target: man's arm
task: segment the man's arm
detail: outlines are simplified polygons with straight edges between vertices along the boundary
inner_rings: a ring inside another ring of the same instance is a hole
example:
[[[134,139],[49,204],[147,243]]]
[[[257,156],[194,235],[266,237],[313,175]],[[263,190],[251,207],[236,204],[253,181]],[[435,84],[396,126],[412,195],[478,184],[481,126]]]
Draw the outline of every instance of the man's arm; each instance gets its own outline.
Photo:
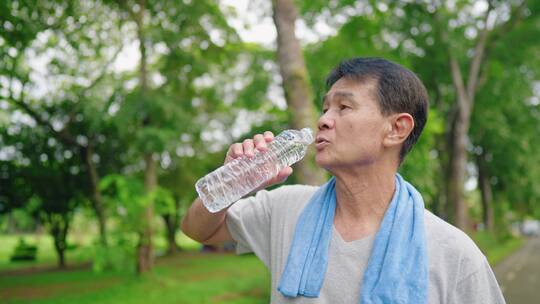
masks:
[[[216,213],[210,213],[198,197],[192,204],[184,218],[181,224],[181,228],[184,233],[191,238],[203,244],[215,244],[232,240],[232,236],[228,230],[226,223],[227,208]],[[257,134],[251,139],[247,139],[242,143],[236,143],[230,146],[225,159],[225,164],[241,156],[253,157],[256,151],[267,151],[267,144],[273,140],[273,133],[268,131],[263,134]],[[279,172],[278,175],[254,191],[255,192],[275,184],[283,182],[292,172],[292,167],[286,167]]]
[[[198,197],[192,204],[181,224],[181,230],[190,238],[204,244],[215,244],[232,240],[232,238],[225,223],[227,208],[216,213],[209,212]]]

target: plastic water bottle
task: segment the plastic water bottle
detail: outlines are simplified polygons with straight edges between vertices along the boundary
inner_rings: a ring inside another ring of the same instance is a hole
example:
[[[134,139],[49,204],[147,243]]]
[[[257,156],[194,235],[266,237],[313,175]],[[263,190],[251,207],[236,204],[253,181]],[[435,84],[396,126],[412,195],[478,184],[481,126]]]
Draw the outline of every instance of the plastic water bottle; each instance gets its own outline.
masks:
[[[304,128],[301,130],[285,130],[273,139],[268,145],[268,150],[256,153],[251,159],[244,155],[233,160],[198,180],[195,186],[200,198],[207,209],[213,213],[220,211],[239,199],[248,194],[269,180],[277,175],[280,170],[297,162],[305,156],[308,145],[314,141],[312,129]]]

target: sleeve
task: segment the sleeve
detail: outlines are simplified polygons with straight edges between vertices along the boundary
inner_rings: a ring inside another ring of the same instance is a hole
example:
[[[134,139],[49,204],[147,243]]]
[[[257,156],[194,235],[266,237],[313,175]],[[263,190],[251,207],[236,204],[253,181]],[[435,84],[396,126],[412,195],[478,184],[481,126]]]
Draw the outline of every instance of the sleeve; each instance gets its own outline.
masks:
[[[494,274],[488,262],[484,257],[483,263],[481,265],[477,270],[469,274],[458,282],[453,303],[469,303],[504,304],[505,301],[498,283]]]
[[[227,227],[232,237],[237,242],[237,254],[253,252],[263,261],[265,265],[269,265],[270,249],[271,221],[271,205],[275,199],[275,190],[269,191],[265,190],[261,190],[254,196],[239,200],[228,209],[226,219]]]

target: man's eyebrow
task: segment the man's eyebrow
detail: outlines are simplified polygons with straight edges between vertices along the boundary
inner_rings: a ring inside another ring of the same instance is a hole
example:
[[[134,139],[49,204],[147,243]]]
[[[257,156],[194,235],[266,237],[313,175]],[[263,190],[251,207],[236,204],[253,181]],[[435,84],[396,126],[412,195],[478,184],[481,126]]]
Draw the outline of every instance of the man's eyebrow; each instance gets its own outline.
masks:
[[[354,94],[350,92],[347,92],[339,91],[334,93],[334,96],[338,98],[344,98],[356,104],[357,103],[355,99],[354,98]],[[328,100],[328,94],[326,94],[323,98],[323,106]]]

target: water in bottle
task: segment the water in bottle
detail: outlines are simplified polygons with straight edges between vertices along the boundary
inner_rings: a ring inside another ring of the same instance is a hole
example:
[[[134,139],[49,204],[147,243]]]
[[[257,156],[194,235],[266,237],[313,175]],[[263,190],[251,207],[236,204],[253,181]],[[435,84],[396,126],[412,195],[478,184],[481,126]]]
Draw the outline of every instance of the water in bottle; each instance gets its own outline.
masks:
[[[277,175],[280,170],[297,162],[305,156],[308,145],[314,141],[312,129],[306,128],[299,130],[288,130],[284,131],[274,138],[268,145],[267,151],[257,152],[254,157],[250,158],[246,157],[245,155],[233,160],[198,180],[195,186],[200,198],[205,206],[209,211],[214,213],[220,211],[239,199],[248,194],[269,180]]]

